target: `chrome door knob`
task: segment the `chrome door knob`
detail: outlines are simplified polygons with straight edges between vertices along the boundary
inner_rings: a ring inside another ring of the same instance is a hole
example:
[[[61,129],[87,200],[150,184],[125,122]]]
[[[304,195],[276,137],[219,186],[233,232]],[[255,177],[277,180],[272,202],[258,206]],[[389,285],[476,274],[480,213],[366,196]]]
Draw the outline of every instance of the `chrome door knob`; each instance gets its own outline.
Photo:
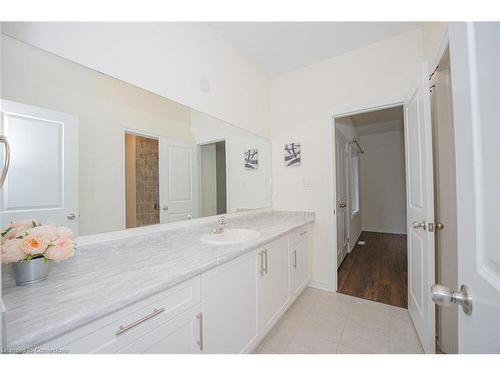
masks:
[[[412,224],[412,227],[415,229],[420,229],[426,230],[427,226],[425,221],[420,222],[416,221],[415,220]]]
[[[76,219],[76,215],[73,213],[71,213],[66,216],[68,220],[74,220]]]
[[[443,230],[444,228],[444,224],[437,222],[439,223],[435,223],[435,229],[438,230]]]
[[[435,304],[439,306],[447,307],[453,304],[457,304],[461,306],[465,314],[470,315],[472,314],[472,298],[469,289],[464,285],[461,286],[460,291],[455,291],[443,285],[439,284],[434,284],[431,288],[432,299]]]

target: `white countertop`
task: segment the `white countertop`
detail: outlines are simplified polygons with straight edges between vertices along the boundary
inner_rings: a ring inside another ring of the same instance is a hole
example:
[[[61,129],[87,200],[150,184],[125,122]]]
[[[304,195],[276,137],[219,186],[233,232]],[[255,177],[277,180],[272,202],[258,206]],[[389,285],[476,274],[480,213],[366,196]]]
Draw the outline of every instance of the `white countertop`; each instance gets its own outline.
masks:
[[[195,222],[190,226],[134,236],[129,238],[78,247],[73,258],[62,263],[51,263],[48,280],[35,284],[16,288],[11,268],[5,265],[2,274],[3,298],[7,309],[5,316],[8,348],[31,348],[36,347],[65,333],[191,278],[286,234],[301,226],[314,221],[314,214],[309,212],[268,211],[235,217],[228,216],[229,228],[245,228],[258,230],[262,234],[258,238],[241,244],[217,246],[205,244],[199,238],[213,228],[213,222],[200,224]]]

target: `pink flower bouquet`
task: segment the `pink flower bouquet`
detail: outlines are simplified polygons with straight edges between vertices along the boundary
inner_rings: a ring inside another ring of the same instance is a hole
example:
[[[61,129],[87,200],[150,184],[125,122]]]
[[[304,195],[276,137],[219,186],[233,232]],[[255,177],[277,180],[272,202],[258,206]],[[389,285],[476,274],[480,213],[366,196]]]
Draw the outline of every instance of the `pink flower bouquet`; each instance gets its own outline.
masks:
[[[2,263],[13,263],[29,261],[34,259],[45,258],[44,260],[52,260],[58,262],[69,258],[74,255],[75,244],[73,240],[73,232],[68,228],[63,226],[47,225],[43,225],[38,221],[30,219],[31,220],[24,220],[13,223],[1,232],[1,259]]]

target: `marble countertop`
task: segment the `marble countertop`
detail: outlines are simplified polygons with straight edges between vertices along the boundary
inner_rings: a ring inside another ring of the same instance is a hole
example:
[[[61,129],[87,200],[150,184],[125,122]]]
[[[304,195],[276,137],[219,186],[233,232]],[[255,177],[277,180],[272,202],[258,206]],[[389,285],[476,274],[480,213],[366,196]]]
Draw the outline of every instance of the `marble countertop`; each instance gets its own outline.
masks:
[[[173,229],[90,245],[78,247],[74,257],[67,261],[59,263],[51,263],[48,279],[40,283],[16,288],[11,267],[4,267],[2,274],[3,297],[7,310],[4,317],[7,335],[7,348],[31,348],[36,347],[65,333],[166,289],[224,263],[288,233],[301,226],[314,221],[314,214],[308,212],[268,211],[235,217],[227,216],[230,228],[245,228],[258,230],[261,234],[258,238],[241,244],[218,246],[202,243],[199,237],[213,229],[213,222]]]

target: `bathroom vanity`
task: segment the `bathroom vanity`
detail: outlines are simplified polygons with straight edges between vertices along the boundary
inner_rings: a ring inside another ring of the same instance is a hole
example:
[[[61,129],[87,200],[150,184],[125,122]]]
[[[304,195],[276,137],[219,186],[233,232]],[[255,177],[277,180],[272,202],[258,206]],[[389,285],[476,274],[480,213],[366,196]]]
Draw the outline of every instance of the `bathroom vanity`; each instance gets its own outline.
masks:
[[[67,262],[53,265],[48,280],[26,287],[15,287],[12,275],[7,272],[3,274],[4,298],[6,305],[7,347],[21,352],[102,353],[246,353],[251,352],[307,285],[310,279],[310,239],[314,214],[307,212],[263,211],[227,215],[228,229],[244,229],[257,231],[259,236],[225,244],[213,244],[200,239],[213,229],[216,218],[198,219],[175,225],[148,226],[147,233],[138,234],[133,232],[123,238],[110,239],[105,236],[82,237],[75,257]]]
[[[2,81],[2,133],[8,137],[12,149],[9,172],[0,201],[0,229],[19,220],[35,220],[42,223],[68,226],[76,236],[77,249],[75,257],[58,264],[51,261],[48,280],[23,287],[15,287],[11,264],[2,265],[2,297],[7,309],[3,317],[6,335],[1,344],[5,352],[134,353],[231,353],[250,352],[308,283],[310,276],[310,233],[314,215],[310,213],[272,211],[272,144],[270,139],[110,76],[83,66],[2,34],[2,71],[7,79]],[[227,228],[220,222],[220,233],[210,234],[221,214],[226,215]],[[59,77],[56,83],[41,67],[50,67]],[[30,147],[42,143],[44,147]]]

